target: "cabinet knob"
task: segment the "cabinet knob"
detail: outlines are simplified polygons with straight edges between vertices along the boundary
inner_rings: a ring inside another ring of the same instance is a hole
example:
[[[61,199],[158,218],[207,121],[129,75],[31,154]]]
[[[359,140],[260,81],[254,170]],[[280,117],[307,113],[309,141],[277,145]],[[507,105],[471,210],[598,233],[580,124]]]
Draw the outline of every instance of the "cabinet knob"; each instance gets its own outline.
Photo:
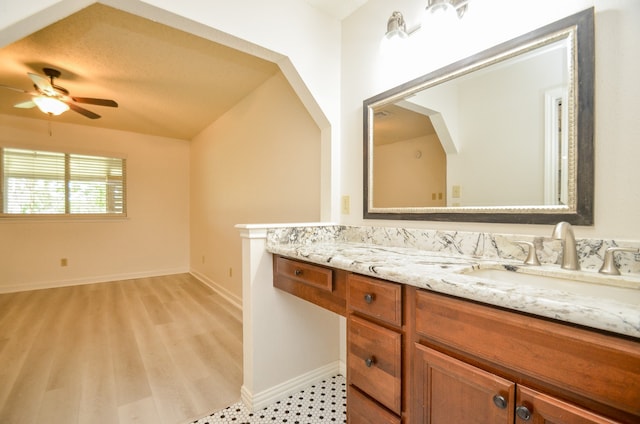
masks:
[[[373,302],[374,298],[373,294],[367,293],[364,295],[364,299],[367,304],[371,304]]]
[[[375,357],[372,356],[365,359],[365,365],[370,368],[375,362]]]
[[[525,421],[529,421],[531,417],[531,413],[529,409],[525,406],[518,406],[516,409],[516,415],[521,419]]]
[[[507,402],[505,398],[502,396],[497,394],[493,396],[493,402],[497,407],[501,409],[505,409],[506,408],[508,403]]]
[[[302,275],[303,271],[300,269],[295,269],[294,271],[294,275],[297,276],[298,276]]]

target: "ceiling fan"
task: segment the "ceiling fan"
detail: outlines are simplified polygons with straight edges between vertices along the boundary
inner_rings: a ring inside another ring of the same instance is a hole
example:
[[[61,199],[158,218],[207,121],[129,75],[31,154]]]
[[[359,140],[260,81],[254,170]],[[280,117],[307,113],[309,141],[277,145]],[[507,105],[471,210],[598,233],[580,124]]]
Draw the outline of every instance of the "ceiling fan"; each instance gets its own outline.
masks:
[[[28,91],[13,87],[0,84],[0,87],[25,93],[31,95],[32,99],[27,101],[15,104],[14,107],[19,108],[32,108],[37,106],[42,112],[52,115],[58,115],[70,109],[90,119],[97,119],[101,116],[80,106],[75,103],[80,103],[111,107],[118,107],[118,104],[113,100],[71,96],[68,90],[54,83],[54,79],[60,77],[61,72],[52,68],[42,68],[46,77],[33,73],[27,73],[34,84],[35,91]]]

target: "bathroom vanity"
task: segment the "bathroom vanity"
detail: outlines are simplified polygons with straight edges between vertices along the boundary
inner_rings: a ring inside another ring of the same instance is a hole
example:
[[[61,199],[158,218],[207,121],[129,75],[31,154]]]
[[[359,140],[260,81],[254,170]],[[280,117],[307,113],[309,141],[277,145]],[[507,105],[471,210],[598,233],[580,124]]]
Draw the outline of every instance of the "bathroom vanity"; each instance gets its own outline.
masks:
[[[347,345],[348,419],[350,423],[515,423],[638,423],[640,419],[640,289],[632,288],[633,278],[620,278],[626,288],[610,287],[610,291],[622,290],[622,299],[595,298],[592,293],[569,293],[562,286],[556,290],[492,280],[472,271],[485,267],[499,268],[514,275],[532,270],[518,264],[521,259],[506,259],[512,242],[488,235],[432,234],[435,239],[447,240],[456,253],[367,243],[296,239],[288,229],[275,232],[267,248],[273,255],[273,286],[347,317]],[[555,266],[544,262],[556,260],[550,247],[543,245],[541,274]],[[514,246],[515,257],[524,256],[525,252]],[[581,259],[588,264],[589,258],[583,253]],[[490,246],[500,252],[493,257]],[[465,254],[466,249],[474,250],[475,254]]]

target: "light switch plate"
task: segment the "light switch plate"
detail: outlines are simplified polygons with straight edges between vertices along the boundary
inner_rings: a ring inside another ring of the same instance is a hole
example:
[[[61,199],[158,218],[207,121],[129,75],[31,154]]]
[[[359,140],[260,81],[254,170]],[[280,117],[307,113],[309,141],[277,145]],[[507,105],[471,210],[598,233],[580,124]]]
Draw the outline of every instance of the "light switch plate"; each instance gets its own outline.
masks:
[[[344,214],[350,214],[350,196],[347,195],[343,195],[341,199],[341,213]]]

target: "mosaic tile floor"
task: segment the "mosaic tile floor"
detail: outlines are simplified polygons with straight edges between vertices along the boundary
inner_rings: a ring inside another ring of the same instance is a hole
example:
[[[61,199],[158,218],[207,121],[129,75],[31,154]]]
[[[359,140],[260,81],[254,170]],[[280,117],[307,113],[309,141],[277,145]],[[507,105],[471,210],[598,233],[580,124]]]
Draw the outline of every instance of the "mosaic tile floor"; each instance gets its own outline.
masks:
[[[300,424],[313,424],[346,423],[346,382],[344,376],[337,375],[314,384],[298,392],[259,411],[253,413],[247,410],[243,403],[239,402],[209,416],[193,422],[193,424],[224,424],[228,423],[241,424],[283,423]]]

